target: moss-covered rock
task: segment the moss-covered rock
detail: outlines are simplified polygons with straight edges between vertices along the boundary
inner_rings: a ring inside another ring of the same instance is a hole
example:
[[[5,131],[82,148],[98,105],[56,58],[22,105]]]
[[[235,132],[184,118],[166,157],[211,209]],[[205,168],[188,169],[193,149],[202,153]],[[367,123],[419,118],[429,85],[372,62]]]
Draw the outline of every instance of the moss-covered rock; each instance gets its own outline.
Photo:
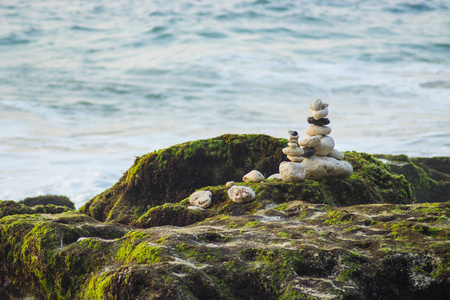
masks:
[[[394,173],[404,175],[406,179],[410,182],[414,197],[417,202],[437,202],[450,200],[450,157],[416,158],[410,158],[405,155],[376,155],[376,157],[385,160],[390,170]]]
[[[212,189],[218,191],[213,195],[215,207],[220,210],[217,204],[221,205],[228,200],[225,188],[219,189],[229,180],[240,182],[244,174],[253,169],[257,169],[267,176],[277,172],[279,163],[286,159],[280,150],[286,145],[287,140],[274,138],[264,135],[224,135],[220,137],[177,145],[136,159],[134,164],[114,186],[89,201],[80,211],[102,221],[112,221],[146,228],[150,226],[186,224],[191,224],[207,217],[206,213],[195,213],[180,209],[180,221],[173,221],[173,207],[160,208],[163,204],[180,202],[197,189],[207,186],[216,186]],[[353,164],[354,174],[348,179],[326,179],[317,181],[307,180],[297,184],[284,184],[278,181],[269,181],[263,184],[249,184],[257,193],[257,199],[270,199],[281,203],[292,199],[300,199],[314,203],[326,203],[340,206],[362,203],[411,203],[412,196],[409,184],[402,176],[391,173],[389,167],[369,154],[352,152],[346,152],[346,160]]]

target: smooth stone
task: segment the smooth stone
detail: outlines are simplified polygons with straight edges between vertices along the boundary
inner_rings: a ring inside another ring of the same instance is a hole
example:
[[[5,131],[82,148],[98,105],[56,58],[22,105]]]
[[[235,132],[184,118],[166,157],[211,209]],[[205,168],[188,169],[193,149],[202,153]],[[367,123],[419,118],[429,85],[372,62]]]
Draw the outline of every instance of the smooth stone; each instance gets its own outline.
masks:
[[[228,181],[225,186],[226,186],[227,189],[232,188],[230,187],[234,186],[235,182],[233,181]]]
[[[313,156],[316,152],[315,148],[309,147],[305,147],[307,148],[303,148],[304,152],[304,155],[303,156],[307,158]]]
[[[336,149],[334,149],[330,151],[327,156],[332,157],[338,160],[343,160],[345,156],[343,153]]]
[[[292,162],[297,162],[301,163],[302,162],[304,158],[301,156],[295,156],[287,155],[287,158]]]
[[[323,135],[325,136],[330,134],[331,132],[331,128],[327,126],[311,125],[306,129],[306,133],[308,136]]]
[[[298,142],[293,143],[295,142],[289,142],[288,145],[290,147],[294,147],[298,146]]]
[[[278,173],[274,173],[276,174],[273,174],[266,179],[281,179],[281,175]]]
[[[282,247],[287,248],[292,246],[292,244],[288,242],[286,242],[282,244]]]
[[[318,120],[316,120],[312,117],[308,117],[307,120],[308,123],[311,124],[322,126],[324,125],[328,125],[330,122],[331,121],[327,118],[322,118]]]
[[[262,173],[256,170],[252,170],[252,171],[243,176],[243,182],[260,182],[264,180],[264,177]]]
[[[282,162],[279,167],[279,169],[280,175],[282,180],[286,182],[299,182],[304,180],[305,178],[305,170],[304,166],[300,163],[294,162]]]
[[[312,104],[309,105],[309,107],[311,110],[315,110],[315,111],[323,109],[322,108],[322,106],[323,104],[321,99],[317,99],[313,101]]]
[[[311,110],[312,117],[316,120],[318,120],[322,118],[325,118],[328,114],[328,109],[326,106],[325,108],[317,111],[313,110]]]
[[[303,155],[304,151],[296,144],[295,143],[295,148],[293,147],[287,147],[282,149],[282,152],[287,155],[295,156],[299,156]]]
[[[324,156],[328,155],[333,149],[335,145],[333,138],[332,138],[328,136],[323,136],[321,139],[320,143],[318,146],[314,147],[316,151],[315,155]]]
[[[196,206],[202,208],[207,208],[211,206],[212,202],[212,193],[209,191],[195,191],[189,198],[189,202],[194,206]]]
[[[305,177],[308,179],[335,178],[343,178],[351,176],[353,172],[353,169],[350,163],[346,161],[337,160],[331,157],[318,156],[314,156],[310,158],[305,158],[302,164],[305,168],[306,172]]]
[[[249,202],[255,199],[256,195],[254,191],[250,187],[242,186],[238,186],[234,185],[228,190],[228,194],[232,201],[238,203],[244,203]]]
[[[301,148],[314,147],[320,144],[321,136],[312,136],[301,140],[298,142],[299,146],[303,147]]]

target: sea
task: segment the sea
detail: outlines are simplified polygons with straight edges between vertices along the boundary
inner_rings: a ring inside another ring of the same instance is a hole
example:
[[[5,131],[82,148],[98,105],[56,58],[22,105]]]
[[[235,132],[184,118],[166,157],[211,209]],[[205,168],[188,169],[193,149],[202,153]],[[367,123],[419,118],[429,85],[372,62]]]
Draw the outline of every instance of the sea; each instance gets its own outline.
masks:
[[[450,155],[450,0],[444,0],[363,0],[113,0],[0,0],[0,200],[17,200],[47,194],[68,196],[79,207],[97,194],[112,186],[133,163],[135,157],[179,143],[231,133],[257,133],[287,138],[289,130],[297,130],[302,138],[308,125],[309,104],[318,98],[329,104],[330,128],[338,150],[430,157]]]

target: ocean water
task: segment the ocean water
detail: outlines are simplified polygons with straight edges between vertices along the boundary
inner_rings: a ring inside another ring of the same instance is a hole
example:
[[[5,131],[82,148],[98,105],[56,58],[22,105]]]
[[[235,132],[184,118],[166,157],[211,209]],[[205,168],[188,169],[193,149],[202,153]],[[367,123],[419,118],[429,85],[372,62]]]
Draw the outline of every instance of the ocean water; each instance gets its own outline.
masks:
[[[309,113],[308,104],[318,97],[329,104],[332,133],[337,149],[419,156],[450,156],[450,0],[413,1],[289,0],[226,1],[204,0],[0,0],[0,199],[20,200],[26,197],[50,193],[69,196],[79,207],[98,193],[113,185],[132,164],[134,157],[182,142],[229,133],[262,133],[285,138],[289,129],[296,129],[304,138]]]

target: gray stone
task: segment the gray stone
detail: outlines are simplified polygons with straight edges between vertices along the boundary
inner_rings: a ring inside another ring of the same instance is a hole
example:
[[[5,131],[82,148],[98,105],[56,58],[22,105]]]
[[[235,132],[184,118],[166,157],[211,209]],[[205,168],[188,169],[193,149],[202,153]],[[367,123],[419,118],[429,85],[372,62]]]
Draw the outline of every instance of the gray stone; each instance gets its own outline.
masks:
[[[320,141],[320,143],[319,145],[314,147],[316,151],[315,155],[324,156],[328,155],[333,149],[335,144],[333,138],[332,138],[328,136],[323,136]]]
[[[311,124],[323,126],[324,125],[328,125],[330,122],[331,121],[327,118],[322,118],[318,120],[316,120],[312,117],[308,117],[307,120],[308,123]]]
[[[325,108],[317,111],[315,110],[311,110],[312,117],[316,120],[318,120],[324,118],[328,115],[328,109],[326,106]]]
[[[294,162],[282,162],[279,167],[279,169],[280,175],[282,180],[286,182],[299,182],[304,180],[305,178],[305,170],[304,166],[300,163]]]
[[[195,191],[189,198],[189,202],[194,206],[196,206],[202,208],[207,208],[211,206],[212,202],[212,193],[209,191]]]
[[[264,180],[264,178],[263,174],[256,170],[252,170],[252,171],[243,176],[243,182],[260,182]]]
[[[268,179],[281,179],[281,175],[278,173],[276,173],[272,175],[267,178]]]
[[[226,184],[226,188],[228,188],[228,189],[232,187],[233,185],[234,187],[235,182],[233,181],[228,181]]]
[[[320,144],[321,136],[312,136],[301,140],[298,142],[299,146],[303,147],[301,148],[313,147],[317,146]]]
[[[327,126],[311,125],[306,129],[306,133],[308,136],[323,135],[329,135],[331,132],[331,128]]]
[[[339,160],[343,160],[345,156],[343,153],[336,149],[333,149],[333,150],[329,152],[327,156],[332,157]]]

